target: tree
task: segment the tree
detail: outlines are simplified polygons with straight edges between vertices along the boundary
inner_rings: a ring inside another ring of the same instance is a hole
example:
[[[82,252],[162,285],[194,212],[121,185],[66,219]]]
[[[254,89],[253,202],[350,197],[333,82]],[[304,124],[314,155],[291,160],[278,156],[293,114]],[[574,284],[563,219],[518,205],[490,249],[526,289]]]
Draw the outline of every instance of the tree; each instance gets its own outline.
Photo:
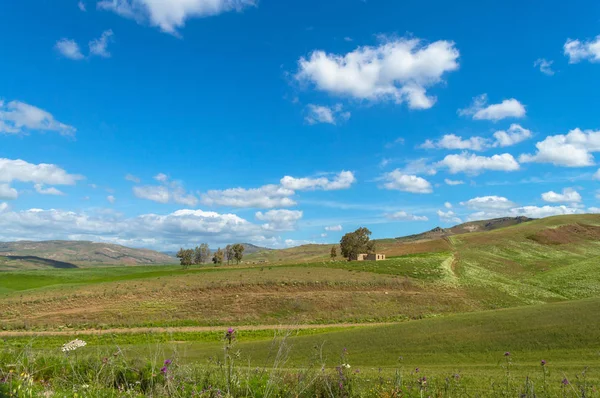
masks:
[[[201,257],[201,262],[204,263],[209,262],[211,258],[211,249],[210,251],[209,246],[207,243],[203,243],[200,245]]]
[[[215,253],[212,260],[214,264],[222,264],[224,259],[224,253],[222,249],[220,248],[218,248],[218,249]]]
[[[334,262],[337,256],[337,250],[336,246],[332,246],[330,253],[331,260]]]
[[[202,263],[202,254],[201,247],[197,246],[196,246],[194,250],[194,264],[196,264],[197,265]]]
[[[178,252],[176,256],[180,259],[180,263],[184,269],[187,269],[193,263],[194,251],[195,250],[189,249],[185,249],[181,248]]]
[[[356,259],[359,254],[375,250],[374,243],[370,243],[370,238],[371,232],[368,228],[361,227],[355,231],[344,235],[340,241],[340,247],[342,256],[350,260]]]
[[[227,264],[229,265],[234,256],[233,246],[231,245],[227,245],[225,249],[225,255],[227,260]]]
[[[366,246],[366,252],[369,254],[374,254],[376,251],[376,246],[375,241],[369,240]]]
[[[233,257],[236,261],[237,265],[238,264],[241,262],[245,248],[243,245],[238,243],[239,244],[234,244],[232,247],[233,253]]]

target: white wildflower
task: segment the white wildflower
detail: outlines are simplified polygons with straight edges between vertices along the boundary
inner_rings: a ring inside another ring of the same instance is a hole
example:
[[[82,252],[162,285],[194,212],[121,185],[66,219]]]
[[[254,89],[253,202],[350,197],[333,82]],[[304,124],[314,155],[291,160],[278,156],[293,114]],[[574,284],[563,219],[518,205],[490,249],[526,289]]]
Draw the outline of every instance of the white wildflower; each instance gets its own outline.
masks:
[[[85,346],[88,344],[84,341],[79,339],[76,339],[72,341],[63,345],[61,349],[62,352],[68,353],[68,352],[77,350],[77,349]]]
[[[348,369],[352,367],[348,364],[343,364],[342,367],[346,369]]]

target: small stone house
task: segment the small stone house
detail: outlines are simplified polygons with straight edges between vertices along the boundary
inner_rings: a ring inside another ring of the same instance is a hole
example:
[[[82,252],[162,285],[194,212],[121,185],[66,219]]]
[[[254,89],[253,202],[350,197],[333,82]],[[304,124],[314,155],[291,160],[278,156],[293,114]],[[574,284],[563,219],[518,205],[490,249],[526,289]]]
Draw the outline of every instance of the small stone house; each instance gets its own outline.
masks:
[[[376,261],[385,260],[386,258],[385,254],[368,254],[364,253],[363,254],[359,254],[355,257],[357,258],[352,258],[349,260],[354,261]]]

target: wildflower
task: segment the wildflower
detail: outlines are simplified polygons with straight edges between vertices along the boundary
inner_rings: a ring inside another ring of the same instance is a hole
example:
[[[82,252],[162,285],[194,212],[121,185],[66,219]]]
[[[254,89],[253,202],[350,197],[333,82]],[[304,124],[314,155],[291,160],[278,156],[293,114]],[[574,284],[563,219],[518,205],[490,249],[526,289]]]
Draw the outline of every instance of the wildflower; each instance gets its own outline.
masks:
[[[166,366],[170,366],[168,365],[172,364],[172,360],[168,359],[167,358],[164,362],[165,367]]]
[[[235,340],[235,331],[232,327],[228,328],[225,335],[225,339],[228,340],[229,343],[231,343],[234,338]]]
[[[62,351],[63,352],[68,353],[68,352],[77,350],[79,348],[86,346],[87,344],[86,342],[79,339],[76,339],[72,341],[63,345],[61,349]]]
[[[461,377],[460,374],[456,373],[458,374],[454,374],[453,376],[456,381],[458,381],[460,378]]]
[[[570,383],[567,378],[565,378],[562,380],[562,384],[565,386],[569,385]]]
[[[162,374],[166,375],[168,371],[168,369],[165,365],[164,367],[162,367],[160,371],[161,371]]]
[[[546,365],[546,361],[545,360],[541,360],[541,366],[545,366]]]
[[[342,364],[342,367],[346,369],[348,369],[352,367],[348,364]]]
[[[505,357],[509,357],[510,356],[510,352],[505,352],[504,355]]]
[[[415,373],[419,373],[420,369],[418,367],[416,368],[415,369]]]

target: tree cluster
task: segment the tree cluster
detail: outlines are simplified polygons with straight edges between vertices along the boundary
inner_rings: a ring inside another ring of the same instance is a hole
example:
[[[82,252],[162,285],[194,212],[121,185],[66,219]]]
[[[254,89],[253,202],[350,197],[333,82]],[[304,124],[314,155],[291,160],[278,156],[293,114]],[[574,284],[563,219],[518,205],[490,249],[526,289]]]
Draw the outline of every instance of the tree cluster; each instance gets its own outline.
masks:
[[[353,232],[348,233],[343,236],[340,241],[340,250],[342,256],[350,260],[356,259],[360,253],[365,253],[370,254],[376,252],[375,242],[370,240],[371,231],[369,229],[362,227]],[[333,247],[332,250],[331,257],[334,258],[333,255]]]
[[[229,264],[234,261],[238,264],[242,261],[245,248],[242,244],[227,245],[224,251],[220,248],[212,254],[208,244],[204,243],[192,249],[185,249],[181,248],[175,256],[180,259],[180,263],[184,269],[186,269],[193,265],[203,264],[211,261],[215,264],[223,264],[225,260]]]

